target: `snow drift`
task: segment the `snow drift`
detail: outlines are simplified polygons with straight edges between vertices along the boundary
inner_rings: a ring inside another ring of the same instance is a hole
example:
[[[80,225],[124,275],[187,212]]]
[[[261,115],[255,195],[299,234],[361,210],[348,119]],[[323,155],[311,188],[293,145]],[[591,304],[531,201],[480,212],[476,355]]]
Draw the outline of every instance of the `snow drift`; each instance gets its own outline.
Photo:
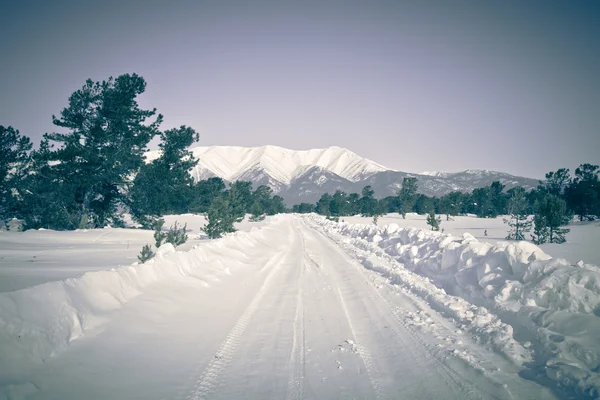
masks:
[[[535,379],[541,374],[577,395],[600,397],[600,280],[600,267],[581,263],[573,264],[563,259],[553,259],[536,246],[527,242],[501,242],[495,245],[479,241],[467,233],[460,237],[414,228],[401,228],[393,223],[382,228],[372,225],[337,223],[313,215],[310,219],[331,236],[340,235],[345,242],[357,249],[376,255],[375,259],[390,258],[397,261],[397,265],[431,280],[438,288],[489,310],[511,327],[510,332],[523,346],[532,350],[533,359],[523,365]],[[393,278],[400,273],[395,267],[375,268],[367,256],[363,256],[365,266]]]
[[[204,286],[210,285],[239,268],[264,257],[257,248],[262,248],[269,243],[277,242],[281,229],[275,235],[271,226],[277,217],[265,224],[262,229],[253,228],[250,232],[236,232],[219,241],[210,241],[198,245],[186,252],[175,251],[171,244],[162,245],[154,258],[143,264],[116,268],[110,270],[87,272],[80,277],[47,283],[20,290],[0,294],[0,359],[3,365],[12,366],[7,370],[0,371],[0,383],[10,381],[31,366],[65,350],[70,343],[88,332],[94,333],[101,329],[116,311],[141,293],[150,284],[176,278],[187,277],[200,280]],[[227,265],[222,262],[224,251],[228,254]]]

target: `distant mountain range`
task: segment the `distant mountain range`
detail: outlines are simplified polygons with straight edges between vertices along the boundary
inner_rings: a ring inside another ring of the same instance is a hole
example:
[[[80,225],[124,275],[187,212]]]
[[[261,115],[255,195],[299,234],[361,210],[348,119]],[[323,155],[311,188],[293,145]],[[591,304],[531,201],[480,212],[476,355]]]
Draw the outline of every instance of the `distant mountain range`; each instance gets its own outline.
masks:
[[[198,165],[190,171],[196,181],[218,176],[229,182],[240,180],[252,181],[255,187],[262,184],[268,185],[290,205],[302,202],[315,203],[326,191],[332,194],[337,190],[360,193],[364,186],[370,185],[378,198],[394,195],[401,186],[404,177],[409,176],[418,178],[418,192],[431,196],[439,196],[454,191],[469,192],[478,187],[488,186],[494,181],[499,181],[509,188],[516,186],[531,188],[537,186],[538,180],[493,171],[481,170],[468,170],[454,173],[446,172],[434,172],[412,173],[397,171],[360,156],[349,150],[336,146],[327,148],[297,151],[275,146],[250,147],[226,146],[213,146],[209,147],[195,147],[190,150],[199,161]],[[147,161],[153,160],[159,156],[159,151],[147,152]]]

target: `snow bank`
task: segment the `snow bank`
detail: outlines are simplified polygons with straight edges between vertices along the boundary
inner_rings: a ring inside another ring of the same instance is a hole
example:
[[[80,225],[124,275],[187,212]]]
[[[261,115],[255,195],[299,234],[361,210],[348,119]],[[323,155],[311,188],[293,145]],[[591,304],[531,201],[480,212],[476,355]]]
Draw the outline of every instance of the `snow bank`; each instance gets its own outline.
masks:
[[[495,245],[479,241],[467,232],[461,237],[413,228],[401,228],[395,224],[384,226],[338,223],[312,215],[310,219],[329,234],[338,234],[358,251],[369,252],[380,259],[387,257],[399,263],[406,269],[427,278],[443,291],[462,298],[473,304],[490,310],[495,317],[485,316],[490,322],[499,317],[509,328],[496,326],[533,351],[533,360],[525,365],[536,373],[543,372],[549,378],[578,395],[600,397],[600,267],[581,263],[573,264],[563,259],[553,259],[536,246],[527,242],[500,242]],[[363,253],[363,264],[393,278],[406,272],[390,268],[379,268]],[[463,304],[452,305],[450,300],[429,295],[429,299],[439,306],[448,301],[446,308],[465,309]],[[492,341],[496,347],[507,337],[497,334]],[[456,317],[459,321],[470,318],[458,312]],[[471,317],[481,319],[476,311]]]
[[[201,280],[203,285],[210,285],[222,276],[230,274],[232,269],[249,264],[253,247],[264,247],[265,241],[276,246],[282,230],[270,226],[279,219],[274,218],[261,229],[254,228],[251,232],[237,232],[219,240],[203,243],[186,252],[176,251],[171,244],[162,245],[154,258],[143,264],[85,273],[81,277],[52,282],[8,293],[0,293],[0,358],[2,365],[11,366],[9,371],[0,371],[0,382],[11,376],[16,376],[34,363],[42,361],[62,351],[72,342],[88,332],[102,328],[114,312],[143,292],[148,285],[182,276]],[[225,250],[229,254],[227,266],[220,261]]]

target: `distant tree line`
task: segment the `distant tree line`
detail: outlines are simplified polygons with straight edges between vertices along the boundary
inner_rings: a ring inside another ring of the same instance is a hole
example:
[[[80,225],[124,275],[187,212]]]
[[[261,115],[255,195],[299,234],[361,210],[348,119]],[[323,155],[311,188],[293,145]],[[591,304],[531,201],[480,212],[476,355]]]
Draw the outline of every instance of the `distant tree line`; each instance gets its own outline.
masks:
[[[302,213],[314,212],[329,217],[339,217],[355,215],[372,216],[388,213],[398,213],[404,217],[408,211],[423,215],[431,212],[446,215],[446,220],[458,215],[474,214],[481,218],[494,218],[500,215],[507,215],[506,221],[510,228],[507,239],[523,240],[534,224],[533,241],[537,243],[562,243],[568,230],[561,227],[567,224],[575,214],[582,220],[592,220],[600,217],[600,193],[599,166],[590,164],[582,164],[575,171],[574,177],[570,175],[568,168],[547,173],[544,180],[539,182],[538,187],[528,191],[519,186],[505,190],[505,185],[497,180],[488,186],[474,189],[470,193],[452,192],[439,197],[431,197],[417,192],[418,186],[417,177],[405,177],[400,188],[395,196],[388,196],[382,199],[376,199],[370,186],[363,188],[362,195],[337,191],[332,195],[328,193],[323,194],[316,204],[301,203],[292,207],[293,212]],[[431,222],[435,221],[435,217],[431,216]],[[529,219],[530,214],[534,216],[533,220]],[[432,229],[440,228],[433,225]]]
[[[44,134],[38,149],[33,149],[30,139],[11,126],[0,126],[0,221],[16,218],[22,219],[25,229],[45,228],[59,230],[124,225],[123,216],[127,211],[144,227],[153,228],[159,217],[165,214],[195,212],[209,214],[207,233],[213,238],[234,228],[227,223],[243,219],[246,213],[251,213],[253,219],[286,211],[282,198],[274,195],[268,186],[262,185],[253,190],[251,182],[237,181],[227,185],[219,178],[194,182],[188,171],[198,163],[187,149],[200,138],[192,128],[184,126],[164,131],[158,129],[164,118],[155,110],[143,110],[138,106],[137,97],[145,91],[146,81],[136,74],[127,74],[100,82],[86,81],[85,85],[70,96],[67,107],[62,110],[59,117],[52,116],[53,122],[62,132]],[[150,140],[160,137],[160,157],[149,163],[145,163],[145,153]]]

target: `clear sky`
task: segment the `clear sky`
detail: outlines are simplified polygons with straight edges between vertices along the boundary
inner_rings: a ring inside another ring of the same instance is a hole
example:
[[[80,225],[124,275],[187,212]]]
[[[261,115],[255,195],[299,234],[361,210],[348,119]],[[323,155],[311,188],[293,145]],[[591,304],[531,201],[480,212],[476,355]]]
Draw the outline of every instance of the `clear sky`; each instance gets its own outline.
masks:
[[[1,7],[0,40],[0,125],[12,125],[37,143],[43,133],[55,130],[50,119],[67,105],[67,98],[89,78],[99,80],[133,71],[143,76],[149,85],[139,101],[146,108],[156,107],[165,117],[164,128],[187,124],[201,133],[200,145],[257,146],[271,144],[299,150],[339,145],[391,168],[412,172],[439,170],[489,169],[538,178],[548,171],[564,167],[574,168],[582,162],[600,163],[600,1],[562,1],[351,1],[238,1],[218,0],[176,1],[132,0],[80,1],[19,1],[4,2]]]

